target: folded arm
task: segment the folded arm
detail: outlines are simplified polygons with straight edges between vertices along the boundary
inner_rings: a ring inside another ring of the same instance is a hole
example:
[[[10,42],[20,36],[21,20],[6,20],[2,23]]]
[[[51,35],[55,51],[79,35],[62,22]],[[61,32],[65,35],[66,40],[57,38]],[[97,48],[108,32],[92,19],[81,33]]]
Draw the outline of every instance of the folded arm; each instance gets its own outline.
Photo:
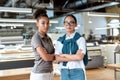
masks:
[[[61,62],[74,61],[78,61],[83,59],[84,55],[84,52],[83,54],[81,49],[80,49],[75,53],[77,54],[64,54],[56,55],[55,58],[56,63],[57,62]]]
[[[39,54],[44,61],[53,61],[55,57],[53,54],[48,54],[48,53],[45,48],[41,47],[43,46],[38,46],[36,49]]]

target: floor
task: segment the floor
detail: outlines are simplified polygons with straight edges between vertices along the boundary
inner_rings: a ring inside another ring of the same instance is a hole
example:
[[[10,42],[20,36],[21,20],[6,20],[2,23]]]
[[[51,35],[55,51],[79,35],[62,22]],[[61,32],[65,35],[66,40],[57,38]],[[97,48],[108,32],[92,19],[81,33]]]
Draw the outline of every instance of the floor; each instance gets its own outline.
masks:
[[[104,68],[89,69],[86,70],[87,80],[114,80],[114,71],[113,69],[106,68],[102,67]],[[9,80],[7,79],[12,80],[30,80],[28,79],[29,77],[29,73],[30,69],[28,68],[29,69],[25,69],[21,70],[21,69],[17,71],[16,69],[15,72],[15,73],[18,72],[22,72],[20,73],[25,72],[27,73],[25,74],[17,75],[13,76],[9,76],[1,77],[0,80]],[[54,80],[60,80],[59,77],[59,75],[55,75],[54,78]],[[117,73],[117,78],[119,79],[116,79],[116,80],[119,80],[120,80],[120,72]],[[11,69],[12,72],[11,72],[7,70],[8,73],[12,74],[13,73],[14,75],[14,73]]]
[[[114,70],[113,70],[106,68],[98,68],[96,69],[92,69],[86,70],[87,80],[115,80],[114,77]]]
[[[99,68],[95,69],[90,69],[86,70],[87,80],[115,80],[114,76],[114,70],[107,68]],[[120,80],[120,76],[120,72],[116,74],[119,74],[118,77],[119,75],[119,79],[116,79],[116,80]],[[60,77],[58,77],[53,79],[56,80],[60,80],[58,79]]]

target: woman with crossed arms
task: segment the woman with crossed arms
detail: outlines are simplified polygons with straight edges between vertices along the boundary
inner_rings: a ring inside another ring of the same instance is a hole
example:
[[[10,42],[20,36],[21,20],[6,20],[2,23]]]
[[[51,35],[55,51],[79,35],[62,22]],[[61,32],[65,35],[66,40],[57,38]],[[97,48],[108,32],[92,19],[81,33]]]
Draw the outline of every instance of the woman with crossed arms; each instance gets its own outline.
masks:
[[[77,21],[75,17],[76,16],[71,15],[67,15],[64,20],[64,27],[66,31],[66,34],[63,36],[59,37],[55,46],[56,62],[60,62],[59,63],[60,66],[59,66],[61,70],[61,80],[86,80],[85,67],[83,60],[84,56],[86,53],[86,47],[85,43],[86,43],[84,38],[82,37],[81,36],[78,32],[75,31],[75,29],[77,26]]]

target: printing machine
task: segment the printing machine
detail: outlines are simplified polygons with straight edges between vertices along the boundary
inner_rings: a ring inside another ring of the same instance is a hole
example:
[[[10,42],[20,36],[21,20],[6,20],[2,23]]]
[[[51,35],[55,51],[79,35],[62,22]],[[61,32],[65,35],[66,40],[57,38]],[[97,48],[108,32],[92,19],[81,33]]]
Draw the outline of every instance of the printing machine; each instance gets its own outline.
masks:
[[[87,45],[88,55],[90,59],[86,67],[86,69],[96,68],[101,67],[104,65],[104,56],[102,56],[102,52],[100,47],[98,43],[96,42],[91,42],[87,43]]]

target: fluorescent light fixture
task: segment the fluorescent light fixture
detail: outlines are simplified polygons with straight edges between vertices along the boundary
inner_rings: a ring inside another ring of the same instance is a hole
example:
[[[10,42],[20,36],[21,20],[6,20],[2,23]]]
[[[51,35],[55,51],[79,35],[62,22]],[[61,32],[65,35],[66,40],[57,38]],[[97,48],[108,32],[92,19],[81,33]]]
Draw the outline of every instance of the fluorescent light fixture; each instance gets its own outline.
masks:
[[[20,23],[18,22],[23,23],[35,23],[37,21],[34,19],[8,19],[0,18],[0,22],[16,22]],[[54,20],[50,20],[50,23],[58,23],[58,21]]]
[[[63,30],[65,28],[63,27],[55,27],[56,29]]]
[[[63,27],[55,27],[56,29],[61,30],[65,30],[65,28]],[[78,27],[77,27],[74,29],[78,29]]]
[[[120,28],[120,26],[115,26],[117,27],[111,26],[113,27],[105,27],[99,28],[95,28],[95,30],[99,30],[108,29],[116,28]]]
[[[115,23],[108,23],[107,25],[111,26],[115,26],[120,24],[119,22]]]
[[[58,21],[56,20],[50,20],[50,23],[58,23]]]
[[[7,23],[0,23],[0,26],[4,27],[9,26],[21,26],[21,27],[25,25],[23,24],[19,24]]]
[[[92,16],[101,17],[120,17],[120,15],[116,13],[102,13],[92,12],[88,12],[88,16]]]
[[[0,18],[0,22],[17,22],[30,23],[35,23],[37,21],[30,19],[8,19]]]
[[[9,7],[0,7],[0,12],[8,12],[21,13],[32,13],[32,9],[30,8],[21,8]]]

